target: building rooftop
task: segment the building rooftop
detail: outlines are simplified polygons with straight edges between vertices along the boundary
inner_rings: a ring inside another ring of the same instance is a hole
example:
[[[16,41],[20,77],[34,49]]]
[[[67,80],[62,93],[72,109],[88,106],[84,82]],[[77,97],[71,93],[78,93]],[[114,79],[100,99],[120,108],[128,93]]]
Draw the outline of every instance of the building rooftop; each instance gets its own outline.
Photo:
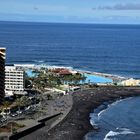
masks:
[[[68,75],[73,74],[68,70],[61,70],[59,73],[59,75]]]

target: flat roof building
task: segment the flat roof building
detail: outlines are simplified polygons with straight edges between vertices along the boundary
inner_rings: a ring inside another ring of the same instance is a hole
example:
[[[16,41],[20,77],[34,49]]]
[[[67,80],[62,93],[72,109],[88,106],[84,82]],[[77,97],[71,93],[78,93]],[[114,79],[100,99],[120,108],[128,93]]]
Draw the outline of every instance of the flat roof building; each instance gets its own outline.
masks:
[[[0,48],[0,105],[2,102],[5,94],[4,90],[5,92],[4,88],[5,90],[5,55],[6,49],[4,48]]]
[[[136,79],[131,78],[126,80],[125,80],[119,83],[118,84],[122,86],[140,86],[140,80],[136,80]]]
[[[22,70],[17,69],[15,66],[6,66],[5,69],[5,90],[8,91],[14,91],[12,92],[20,91],[24,91],[24,71]]]

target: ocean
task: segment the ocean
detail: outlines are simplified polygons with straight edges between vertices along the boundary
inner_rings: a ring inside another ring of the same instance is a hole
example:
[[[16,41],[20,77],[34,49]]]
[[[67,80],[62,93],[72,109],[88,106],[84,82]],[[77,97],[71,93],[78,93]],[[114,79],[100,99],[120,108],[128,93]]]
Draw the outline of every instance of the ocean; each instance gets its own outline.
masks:
[[[122,100],[116,102],[110,105],[105,109],[101,111],[98,111],[102,108],[101,106],[92,113],[90,114],[91,120],[90,119],[91,123],[92,124],[96,125],[95,124],[99,127],[99,131],[97,132],[91,132],[86,135],[86,140],[140,140],[140,108],[139,110],[140,104],[140,97],[132,97],[134,98],[129,98]]]
[[[75,24],[53,23],[38,23],[16,22],[0,22],[0,47],[6,47],[7,51],[6,58],[6,64],[16,63],[37,64],[42,64],[62,66],[70,66],[77,69],[114,74],[122,76],[129,77],[140,78],[140,25],[110,25],[86,24]]]
[[[43,64],[61,66],[72,67],[76,69],[106,73],[118,75],[126,77],[140,78],[140,25],[113,25],[81,24],[48,23],[38,23],[16,22],[0,22],[0,47],[6,47],[6,64]],[[97,119],[99,124],[100,129],[99,133],[92,133],[88,134],[88,140],[92,140],[93,138],[99,140],[140,140],[140,108],[139,110],[140,102],[140,98],[132,98],[116,104],[118,105],[112,105],[106,110],[99,114],[99,118],[92,118],[91,114],[91,120]]]

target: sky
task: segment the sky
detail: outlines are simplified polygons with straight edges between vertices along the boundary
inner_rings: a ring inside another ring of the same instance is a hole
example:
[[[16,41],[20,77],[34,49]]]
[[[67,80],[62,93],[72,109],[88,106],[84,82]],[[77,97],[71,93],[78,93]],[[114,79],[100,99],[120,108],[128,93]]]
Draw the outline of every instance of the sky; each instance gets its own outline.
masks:
[[[45,22],[57,22],[76,23],[100,23],[121,24],[140,24],[140,0],[0,0],[0,21],[14,21]]]

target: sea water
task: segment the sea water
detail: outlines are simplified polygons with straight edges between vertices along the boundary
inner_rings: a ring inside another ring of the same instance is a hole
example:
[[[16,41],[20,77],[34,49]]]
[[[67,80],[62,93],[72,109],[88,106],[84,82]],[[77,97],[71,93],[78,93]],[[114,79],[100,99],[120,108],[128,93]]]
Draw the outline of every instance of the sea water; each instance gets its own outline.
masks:
[[[47,23],[38,23],[16,22],[0,22],[0,47],[6,47],[6,63],[37,64],[43,64],[72,67],[78,69],[89,71],[93,71],[106,73],[119,75],[129,77],[140,78],[140,25],[113,25],[81,24]],[[134,98],[121,102],[108,108],[104,111],[100,112],[99,116],[95,113],[91,119],[92,123],[96,122],[100,128],[100,131],[96,133],[92,132],[87,136],[88,140],[92,139],[97,140],[140,140],[140,98]]]
[[[107,107],[105,107],[107,105],[103,105],[101,106],[92,113],[90,115],[91,119],[90,121],[92,125],[96,126],[96,129],[98,126],[98,132],[94,131],[87,134],[85,139],[88,140],[140,140],[140,97],[132,97],[134,98],[130,98],[118,101],[112,104]],[[102,108],[104,106],[104,109]]]
[[[43,23],[38,23],[16,22],[0,22],[0,47],[6,47],[6,63],[44,64],[62,66],[70,66],[79,69],[106,73],[115,74],[128,77],[140,78],[140,25],[110,25],[84,24],[77,24]]]

